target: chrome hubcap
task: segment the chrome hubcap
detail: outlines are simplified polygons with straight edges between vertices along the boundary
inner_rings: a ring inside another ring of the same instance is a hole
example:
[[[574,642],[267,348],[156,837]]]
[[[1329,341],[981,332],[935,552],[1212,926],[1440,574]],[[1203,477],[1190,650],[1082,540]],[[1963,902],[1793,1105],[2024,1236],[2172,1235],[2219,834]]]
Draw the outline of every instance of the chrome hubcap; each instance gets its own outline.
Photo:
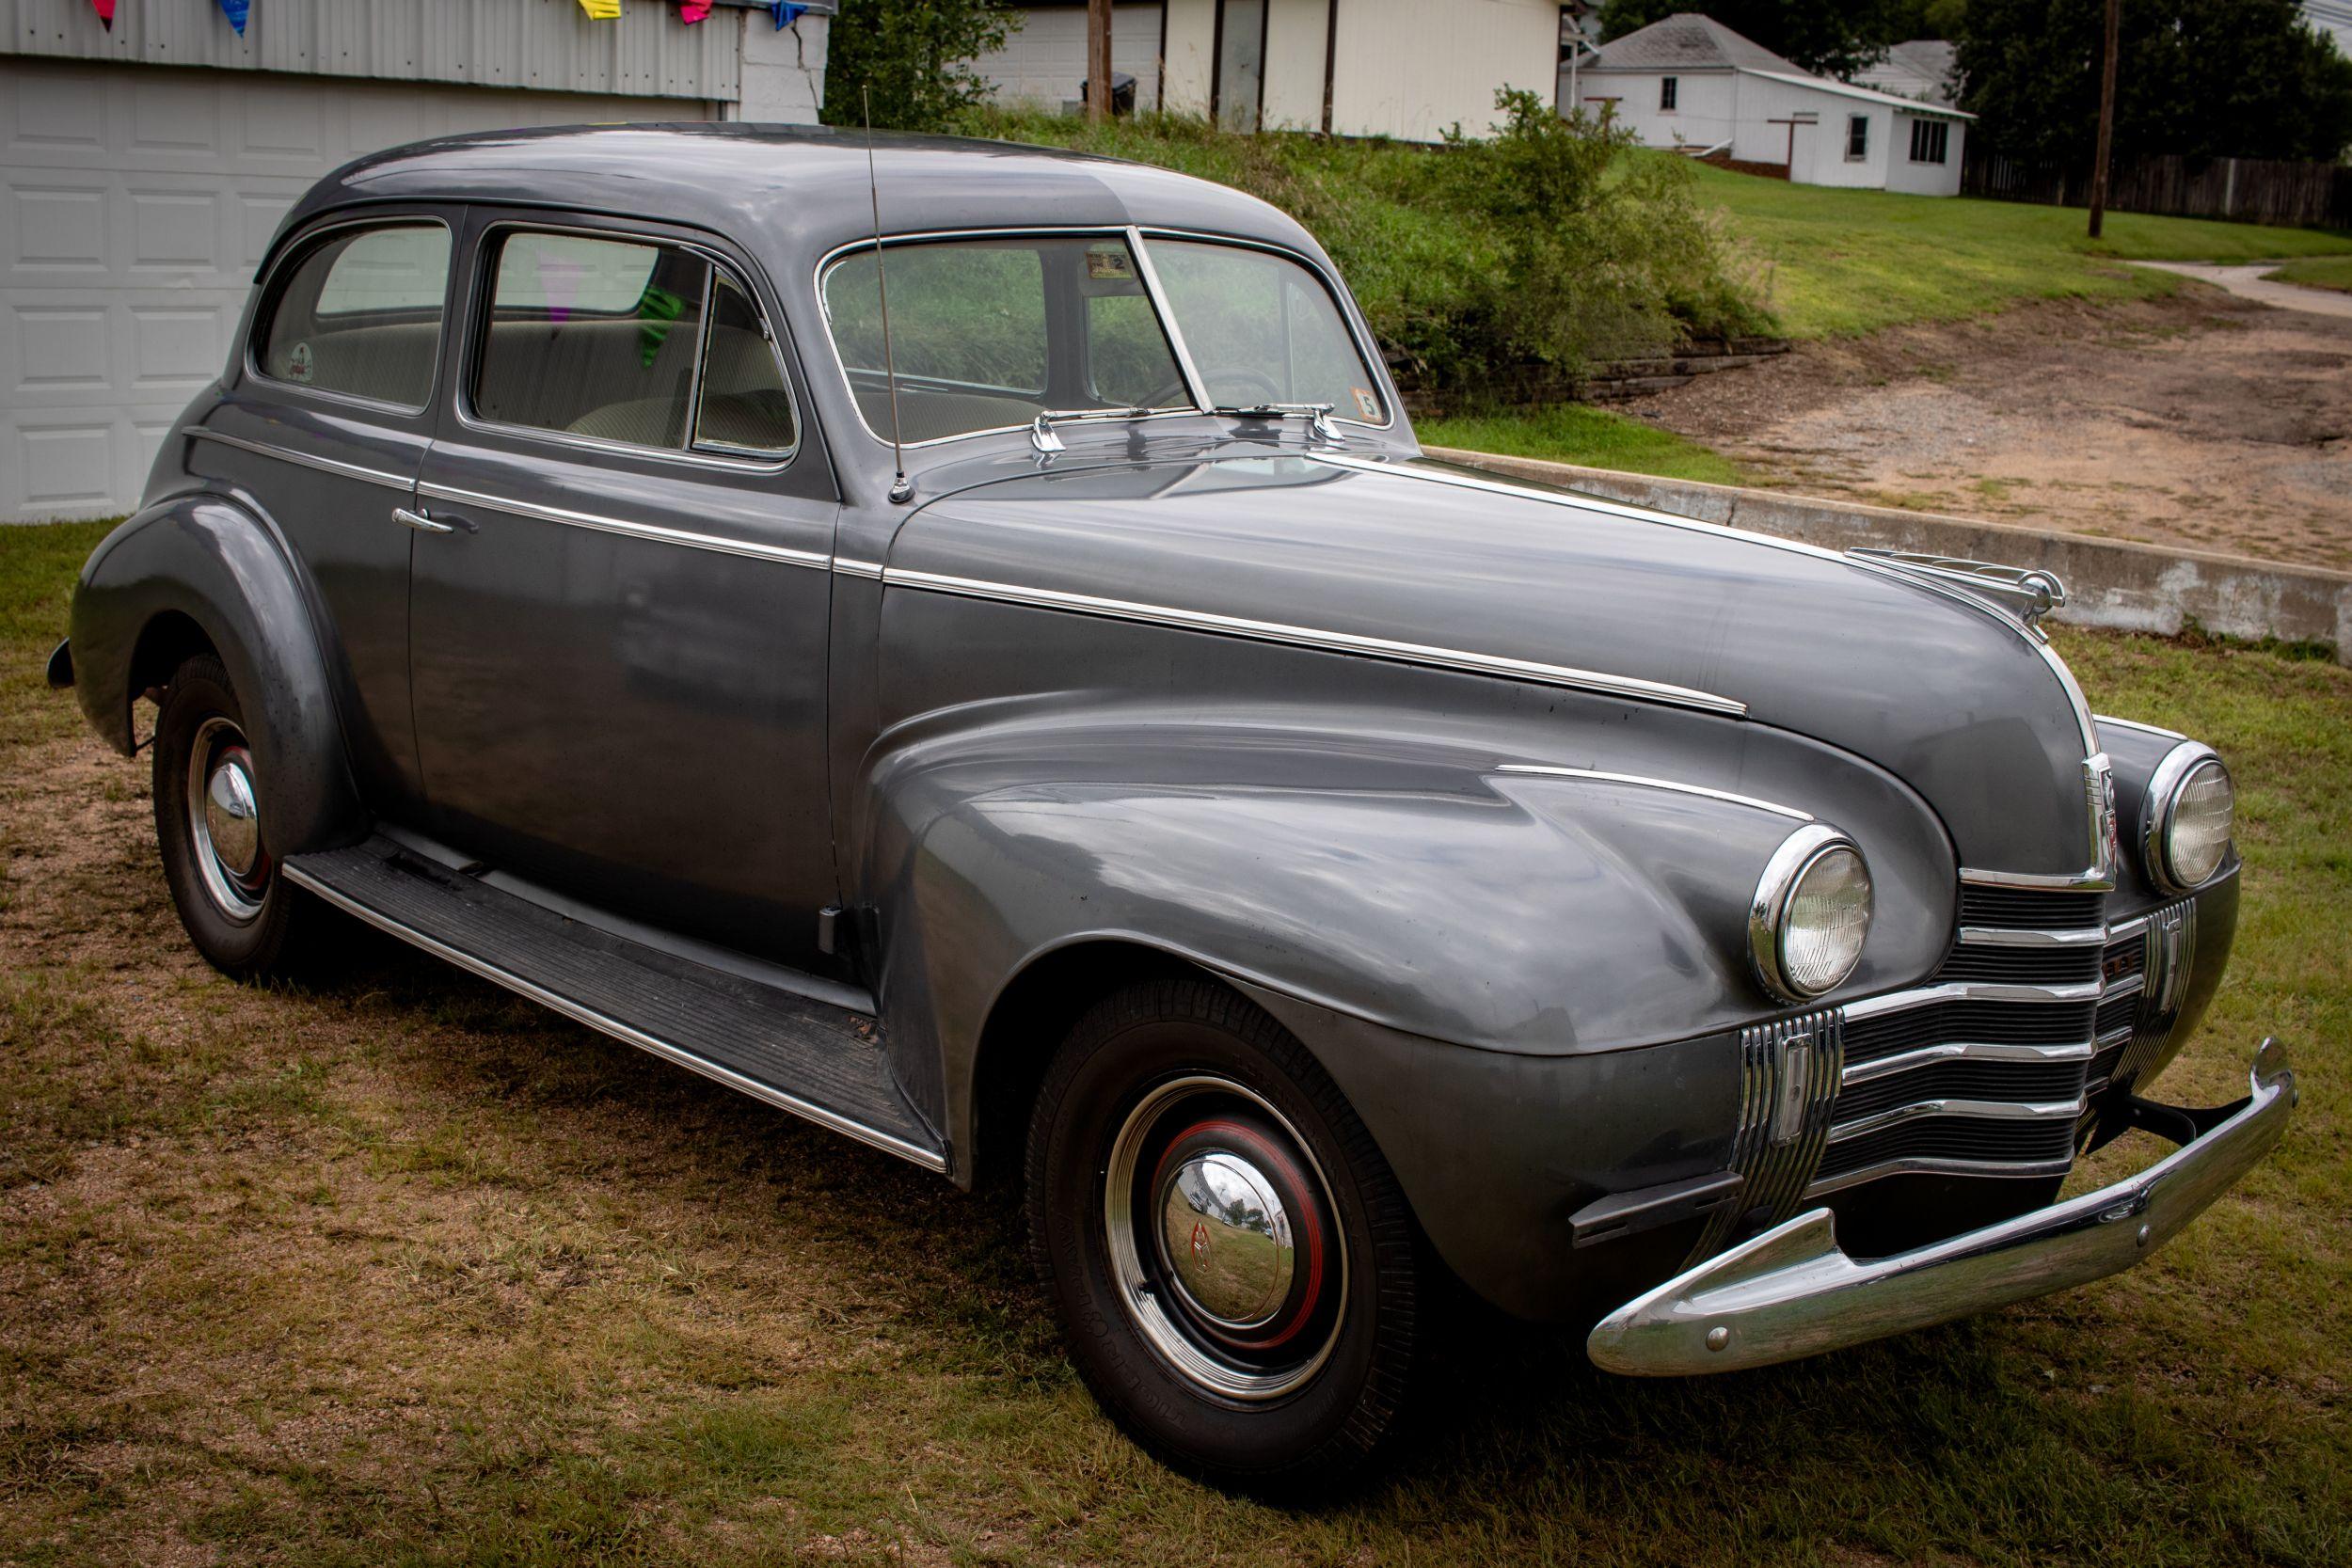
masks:
[[[199,875],[208,897],[222,914],[241,924],[260,914],[271,868],[261,843],[258,797],[251,756],[237,727],[225,718],[212,718],[200,726],[190,752],[188,786],[189,825]]]
[[[1184,1160],[1164,1184],[1160,1200],[1162,1246],[1175,1282],[1194,1306],[1224,1328],[1246,1329],[1262,1324],[1274,1315],[1288,1295],[1295,1270],[1295,1253],[1287,1212],[1266,1175],[1237,1155],[1222,1150]]]
[[[1163,1083],[1144,1093],[1114,1135],[1104,1166],[1104,1214],[1108,1258],[1121,1305],[1143,1338],[1179,1375],[1215,1395],[1251,1402],[1278,1399],[1307,1385],[1328,1360],[1344,1315],[1348,1261],[1327,1181],[1291,1124],[1263,1098],[1229,1078],[1199,1074]]]

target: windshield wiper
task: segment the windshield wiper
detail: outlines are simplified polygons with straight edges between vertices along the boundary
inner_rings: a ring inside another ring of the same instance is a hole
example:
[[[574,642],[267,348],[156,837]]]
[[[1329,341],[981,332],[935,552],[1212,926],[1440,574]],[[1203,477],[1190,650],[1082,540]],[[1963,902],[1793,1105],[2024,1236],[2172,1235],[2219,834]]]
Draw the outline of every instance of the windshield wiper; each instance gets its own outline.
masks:
[[[1151,415],[1161,410],[1139,406],[1056,410],[1042,410],[1035,416],[1030,428],[1030,438],[1035,449],[1041,453],[1056,453],[1065,450],[1065,444],[1052,426],[1057,422],[1095,421],[1128,419]]]
[[[1233,418],[1276,419],[1295,416],[1308,418],[1312,435],[1334,445],[1343,445],[1345,440],[1331,419],[1335,405],[1329,403],[1264,402],[1248,405],[1218,405],[1210,411],[1215,414]]]

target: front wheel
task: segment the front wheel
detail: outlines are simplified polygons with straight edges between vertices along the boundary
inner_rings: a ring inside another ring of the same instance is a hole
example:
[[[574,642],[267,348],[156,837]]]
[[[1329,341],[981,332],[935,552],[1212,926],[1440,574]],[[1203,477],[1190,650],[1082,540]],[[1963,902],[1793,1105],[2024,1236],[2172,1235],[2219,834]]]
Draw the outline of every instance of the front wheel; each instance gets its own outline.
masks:
[[[1396,1427],[1415,1365],[1421,1270],[1411,1217],[1388,1164],[1320,1066],[1269,1015],[1205,979],[1140,984],[1106,999],[1077,1024],[1052,1062],[1033,1116],[1026,1158],[1031,1253],[1058,1310],[1077,1368],[1104,1409],[1146,1447],[1179,1466],[1221,1481],[1265,1490],[1293,1490],[1331,1481],[1360,1465]]]
[[[293,942],[305,923],[314,926],[321,911],[281,876],[263,841],[262,821],[268,796],[246,738],[243,709],[224,667],[212,656],[199,656],[181,664],[164,693],[153,743],[152,799],[161,857],[181,921],[199,950],[215,966],[236,978],[260,978],[283,973],[293,958]]]

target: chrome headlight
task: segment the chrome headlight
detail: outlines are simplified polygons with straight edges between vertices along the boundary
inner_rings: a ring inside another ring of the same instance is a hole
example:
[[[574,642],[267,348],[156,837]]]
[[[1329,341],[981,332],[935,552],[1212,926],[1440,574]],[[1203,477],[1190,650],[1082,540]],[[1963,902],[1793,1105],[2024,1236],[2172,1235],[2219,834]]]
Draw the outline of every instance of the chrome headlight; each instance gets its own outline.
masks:
[[[2210,748],[2193,741],[2175,747],[2159,764],[2150,782],[2144,811],[2143,864],[2152,881],[2169,893],[2185,893],[2210,879],[2227,858],[2233,833],[2234,790],[2227,768]]]
[[[1843,833],[1820,824],[1808,824],[1789,835],[1772,854],[1756,890],[1749,912],[1751,957],[1757,978],[1770,992],[1788,1002],[1801,1002],[1828,991],[1848,978],[1857,965],[1872,914],[1872,883],[1860,849]]]

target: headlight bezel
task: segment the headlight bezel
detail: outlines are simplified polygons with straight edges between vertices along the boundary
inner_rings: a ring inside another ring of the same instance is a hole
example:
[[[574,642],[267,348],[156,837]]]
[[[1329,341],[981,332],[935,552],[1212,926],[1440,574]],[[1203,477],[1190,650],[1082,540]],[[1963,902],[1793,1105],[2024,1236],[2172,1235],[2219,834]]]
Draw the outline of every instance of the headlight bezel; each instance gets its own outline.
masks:
[[[1800,1006],[1836,990],[1851,979],[1858,964],[1874,911],[1874,887],[1866,855],[1851,836],[1839,830],[1819,822],[1805,824],[1785,838],[1768,861],[1749,905],[1748,928],[1751,966],[1756,979],[1774,999]],[[1866,895],[1862,937],[1841,973],[1818,987],[1806,988],[1790,975],[1787,951],[1789,910],[1805,880],[1827,858],[1851,853],[1863,878]]]
[[[2229,864],[2234,846],[2235,814],[2234,780],[2225,761],[2209,746],[2198,741],[2184,741],[2166,753],[2151,776],[2143,800],[2140,859],[2144,874],[2158,890],[2170,895],[2185,895],[2215,880]],[[2179,808],[2190,784],[2207,767],[2217,770],[2231,791],[2230,832],[2211,870],[2194,880],[2182,875],[2173,859],[2171,838]]]

